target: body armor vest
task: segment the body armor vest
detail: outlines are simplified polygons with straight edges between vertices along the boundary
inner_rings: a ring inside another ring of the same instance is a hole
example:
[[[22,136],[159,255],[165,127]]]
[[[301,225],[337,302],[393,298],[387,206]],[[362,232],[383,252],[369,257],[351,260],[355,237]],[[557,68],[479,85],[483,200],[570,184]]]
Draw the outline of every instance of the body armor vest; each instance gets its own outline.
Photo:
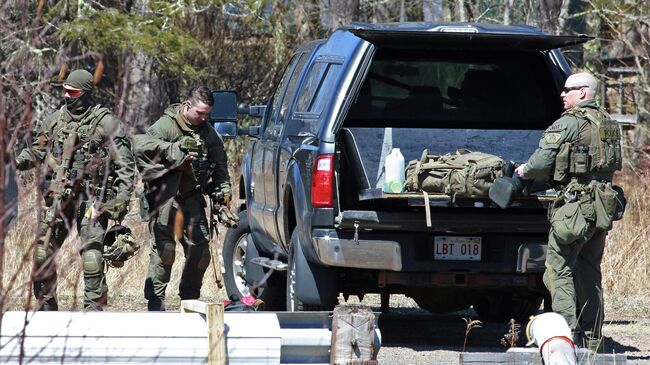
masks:
[[[112,184],[115,179],[115,167],[110,159],[107,147],[102,139],[95,135],[96,128],[103,118],[110,112],[98,104],[85,116],[79,120],[66,120],[65,112],[61,111],[61,116],[53,128],[53,139],[52,154],[56,160],[60,162],[64,141],[75,131],[78,136],[78,142],[73,155],[71,167],[67,179],[71,187],[79,181],[83,182],[83,188],[87,194],[98,197],[103,201],[112,199],[115,194]]]
[[[581,122],[580,135],[577,141],[566,142],[562,144],[556,158],[555,170],[553,179],[561,183],[567,183],[572,177],[581,180],[611,180],[613,173],[622,168],[621,135],[618,124],[601,108],[597,109],[580,107],[575,107],[566,111],[564,115],[573,115]],[[589,124],[584,127],[583,123]]]

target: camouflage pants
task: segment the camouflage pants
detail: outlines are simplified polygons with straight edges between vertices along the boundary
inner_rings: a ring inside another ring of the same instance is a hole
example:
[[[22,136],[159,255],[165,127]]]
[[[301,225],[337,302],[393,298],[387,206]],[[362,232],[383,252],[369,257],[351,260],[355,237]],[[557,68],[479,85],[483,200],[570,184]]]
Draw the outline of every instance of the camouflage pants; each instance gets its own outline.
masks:
[[[597,230],[592,222],[586,219],[585,233],[578,239],[571,242],[566,242],[553,227],[550,232],[545,267],[544,282],[551,295],[553,311],[562,315],[567,321],[570,328],[580,337],[590,339],[600,339],[604,315],[603,309],[601,264],[607,231]],[[558,213],[555,209],[551,214],[551,221],[558,219]],[[560,217],[569,225],[577,223],[565,217]]]
[[[173,264],[175,260],[176,238],[181,243],[186,260],[179,285],[179,295],[182,300],[199,298],[204,274],[210,262],[209,242],[210,238],[210,229],[205,210],[205,201],[202,195],[195,194],[182,200],[171,199],[161,205],[150,222],[150,229],[152,233],[153,241],[151,246],[149,266],[144,290],[145,298],[151,301],[156,299],[164,300],[167,286],[169,282]],[[177,232],[182,231],[179,237],[175,237],[175,224]],[[182,222],[178,221],[182,216]]]
[[[103,270],[104,264],[102,256],[104,235],[107,228],[108,220],[102,217],[94,219],[85,214],[91,203],[87,201],[80,202],[70,201],[62,211],[56,214],[45,208],[39,224],[39,236],[34,255],[34,264],[32,275],[35,296],[38,301],[40,310],[58,310],[56,293],[57,281],[57,274],[55,258],[70,231],[71,227],[75,223],[81,244],[79,252],[82,258],[82,266],[84,281],[84,309],[101,309],[106,303],[108,290]],[[48,225],[54,221],[49,244],[44,243]]]

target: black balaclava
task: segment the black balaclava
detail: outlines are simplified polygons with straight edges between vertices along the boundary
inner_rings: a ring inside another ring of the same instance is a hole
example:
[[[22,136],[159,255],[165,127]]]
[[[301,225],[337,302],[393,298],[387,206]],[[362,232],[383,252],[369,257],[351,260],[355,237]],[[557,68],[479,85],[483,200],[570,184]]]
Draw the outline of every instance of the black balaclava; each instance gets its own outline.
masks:
[[[82,114],[87,110],[91,103],[91,94],[94,86],[93,83],[93,78],[92,74],[85,70],[75,70],[70,73],[64,84],[74,88],[83,90],[83,94],[81,96],[74,98],[66,98],[66,105],[69,112],[75,114]]]

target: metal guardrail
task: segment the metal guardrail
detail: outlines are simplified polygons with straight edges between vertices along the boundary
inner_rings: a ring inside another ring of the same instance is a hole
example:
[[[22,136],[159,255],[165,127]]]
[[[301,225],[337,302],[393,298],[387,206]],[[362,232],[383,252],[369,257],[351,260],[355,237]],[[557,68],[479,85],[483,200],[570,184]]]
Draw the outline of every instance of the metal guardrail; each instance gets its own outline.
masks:
[[[208,325],[204,314],[198,313],[108,312],[5,312],[1,320],[0,337],[0,364],[180,364],[209,363]],[[226,312],[223,316],[227,364],[329,364],[332,339],[332,312]],[[380,342],[380,335],[375,315],[375,345],[378,350]]]

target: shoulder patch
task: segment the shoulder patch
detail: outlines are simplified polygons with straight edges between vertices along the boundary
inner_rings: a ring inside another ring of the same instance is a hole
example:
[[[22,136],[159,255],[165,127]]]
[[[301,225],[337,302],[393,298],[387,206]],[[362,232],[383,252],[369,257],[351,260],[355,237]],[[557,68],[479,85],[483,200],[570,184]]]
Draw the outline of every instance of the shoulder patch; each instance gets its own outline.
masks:
[[[546,132],[559,132],[565,130],[567,127],[567,123],[561,119],[560,119],[547,128]]]
[[[562,133],[560,132],[549,132],[551,131],[544,133],[544,140],[546,144],[557,144],[558,142],[561,138]]]

